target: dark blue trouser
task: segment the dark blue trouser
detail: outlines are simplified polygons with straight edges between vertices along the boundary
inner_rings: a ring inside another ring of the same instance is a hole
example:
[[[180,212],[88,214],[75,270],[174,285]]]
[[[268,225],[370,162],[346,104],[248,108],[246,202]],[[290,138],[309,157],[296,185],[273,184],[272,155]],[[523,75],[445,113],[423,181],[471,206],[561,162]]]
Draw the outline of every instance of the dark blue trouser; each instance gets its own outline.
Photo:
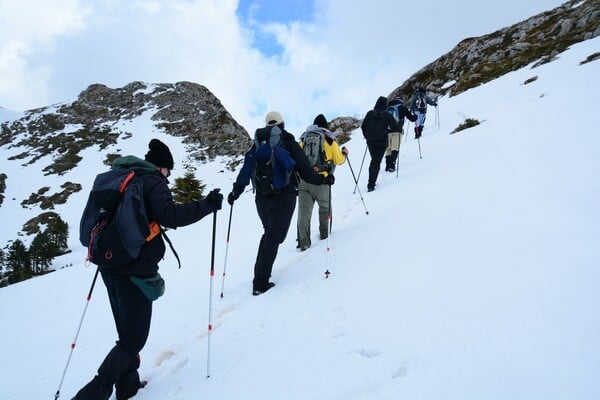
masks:
[[[267,287],[279,246],[285,239],[287,235],[296,204],[296,193],[284,192],[275,196],[265,196],[258,193],[256,195],[255,201],[258,214],[263,226],[264,233],[261,238],[254,268],[254,272],[253,289],[263,290]]]

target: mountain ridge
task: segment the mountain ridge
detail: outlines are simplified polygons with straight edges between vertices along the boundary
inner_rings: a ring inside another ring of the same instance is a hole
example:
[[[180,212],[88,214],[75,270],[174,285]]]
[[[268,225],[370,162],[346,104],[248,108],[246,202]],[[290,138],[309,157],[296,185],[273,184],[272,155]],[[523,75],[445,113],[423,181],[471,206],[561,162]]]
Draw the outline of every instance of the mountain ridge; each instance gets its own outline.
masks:
[[[8,150],[0,163],[0,209],[7,213],[14,205],[30,210],[31,217],[17,226],[8,226],[4,228],[25,240],[63,211],[73,195],[82,191],[85,185],[69,176],[83,158],[81,154],[91,148],[100,153],[106,166],[126,151],[128,142],[136,135],[167,135],[179,139],[186,155],[182,161],[185,166],[201,165],[218,159],[225,169],[232,171],[241,163],[243,153],[251,143],[251,136],[231,115],[209,89],[197,83],[184,81],[173,83],[149,83],[134,81],[120,88],[112,89],[100,83],[90,85],[73,101],[38,108],[18,113],[0,107],[2,118],[19,118],[0,121],[0,150]],[[390,98],[400,94],[408,96],[417,82],[439,95],[454,96],[527,64],[542,65],[553,60],[572,43],[593,38],[600,34],[600,3],[596,1],[572,1],[487,35],[463,40],[451,51],[424,67],[391,92]],[[30,182],[32,189],[17,196],[7,194],[12,183],[10,173],[11,168],[36,168],[42,176],[39,183]],[[330,126],[343,144],[362,122],[354,117],[337,117],[330,120]],[[138,132],[133,129],[136,119],[147,118],[152,122],[152,132]],[[581,62],[592,62],[600,58],[596,52]],[[548,42],[540,47],[531,39],[536,37],[538,42]],[[50,178],[53,182],[52,186],[45,183]],[[489,65],[499,66],[488,71]]]
[[[453,96],[488,82],[510,72],[531,64],[533,68],[556,59],[559,54],[569,48],[572,44],[591,39],[600,35],[600,2],[593,0],[570,0],[562,5],[486,35],[462,40],[452,50],[420,69],[389,94],[389,99],[399,96],[410,98],[416,86],[423,86],[435,94]],[[598,52],[595,56],[591,55],[592,59],[598,59]]]

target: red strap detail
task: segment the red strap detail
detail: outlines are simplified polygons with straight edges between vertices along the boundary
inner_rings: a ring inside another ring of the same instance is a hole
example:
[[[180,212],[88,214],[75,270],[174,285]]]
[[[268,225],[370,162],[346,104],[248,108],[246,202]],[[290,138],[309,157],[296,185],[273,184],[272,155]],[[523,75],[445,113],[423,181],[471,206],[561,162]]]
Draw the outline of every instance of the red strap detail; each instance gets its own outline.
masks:
[[[102,220],[95,226],[90,235],[90,243],[89,241],[87,256],[86,261],[90,261],[92,257],[91,250],[94,239],[98,232],[107,224],[107,220]]]
[[[124,180],[119,186],[119,190],[122,194],[125,191],[128,185],[133,178],[135,174],[135,172],[134,171],[130,171],[128,175],[126,176]]]

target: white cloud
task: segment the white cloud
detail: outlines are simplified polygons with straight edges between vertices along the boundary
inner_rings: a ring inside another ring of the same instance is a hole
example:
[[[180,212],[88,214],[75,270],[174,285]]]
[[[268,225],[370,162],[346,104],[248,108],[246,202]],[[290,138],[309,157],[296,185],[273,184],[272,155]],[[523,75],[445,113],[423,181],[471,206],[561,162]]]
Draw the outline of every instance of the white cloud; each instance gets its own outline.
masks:
[[[0,103],[9,107],[20,108],[24,106],[31,108],[43,105],[52,100],[48,95],[49,87],[53,85],[49,80],[51,69],[61,67],[58,65],[50,65],[44,61],[44,57],[55,50],[60,44],[59,40],[66,35],[74,34],[83,28],[83,19],[87,13],[87,8],[78,6],[77,1],[71,0],[44,2],[29,0],[4,0],[0,4],[0,74],[3,78],[0,84]]]
[[[487,33],[558,5],[560,1],[548,0],[531,4],[508,0],[500,4],[485,4],[487,12],[482,11],[483,6],[464,0],[453,2],[432,1],[414,6],[391,0],[378,0],[356,4],[338,0],[315,0],[313,21],[262,26],[252,23],[248,26],[242,25],[236,14],[238,0],[171,0],[135,1],[99,0],[92,2],[69,0],[45,2],[11,0],[0,2],[0,73],[5,78],[0,85],[0,106],[20,110],[73,99],[91,83],[103,83],[110,87],[120,87],[132,81],[161,82],[192,81],[205,85],[219,98],[234,117],[251,132],[262,123],[262,115],[271,108],[281,111],[290,130],[298,135],[317,113],[323,113],[330,119],[340,115],[364,115],[379,95],[386,95],[417,70],[449,50],[463,38]],[[258,35],[256,29],[266,29],[284,49],[281,55],[268,57],[250,46]],[[417,36],[418,29],[423,28],[423,35]],[[269,7],[265,0],[260,7]]]

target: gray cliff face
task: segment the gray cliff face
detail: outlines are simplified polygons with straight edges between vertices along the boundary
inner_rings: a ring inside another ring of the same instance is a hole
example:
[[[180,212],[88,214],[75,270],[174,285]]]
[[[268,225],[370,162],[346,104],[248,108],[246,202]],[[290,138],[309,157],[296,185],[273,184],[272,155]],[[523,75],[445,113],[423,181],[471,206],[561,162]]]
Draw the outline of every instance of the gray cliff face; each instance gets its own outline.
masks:
[[[220,102],[206,87],[190,82],[151,84],[133,82],[121,88],[113,89],[101,84],[89,85],[74,102],[58,104],[18,113],[18,119],[0,121],[0,147],[9,151],[10,156],[2,162],[0,169],[0,207],[3,213],[11,213],[11,207],[18,207],[30,210],[34,217],[23,223],[18,235],[39,233],[43,225],[58,219],[63,208],[67,207],[71,195],[81,191],[84,183],[89,184],[92,177],[77,172],[84,150],[91,148],[99,152],[107,168],[115,158],[123,156],[121,147],[126,147],[127,140],[138,135],[147,138],[158,132],[180,137],[186,148],[186,155],[180,159],[184,166],[212,161],[218,156],[226,169],[234,170],[243,159],[242,155],[250,147],[251,139],[247,132],[227,111]],[[10,172],[22,168],[30,168],[41,172],[36,182],[30,182],[32,192],[6,198],[11,185],[19,187],[19,182]],[[134,131],[130,126],[136,126],[135,121],[143,115],[143,127],[148,127],[148,118],[152,121],[151,132]],[[68,176],[80,182],[73,182],[66,179],[67,172],[76,172]],[[7,227],[7,231],[19,231],[16,226]],[[78,221],[67,221],[74,225]]]
[[[101,84],[94,84],[82,91],[75,102],[26,111],[24,118],[0,124],[0,146],[18,147],[24,151],[13,159],[23,159],[23,165],[32,164],[48,153],[53,156],[54,163],[44,167],[45,174],[63,174],[77,165],[80,160],[79,152],[91,146],[98,145],[102,150],[123,140],[138,134],[148,135],[148,132],[128,132],[119,128],[117,122],[134,120],[149,111],[156,130],[175,136],[181,137],[191,158],[201,162],[211,161],[218,156],[231,157],[228,168],[234,168],[238,159],[249,146],[250,138],[247,132],[227,111],[216,97],[206,87],[190,82],[180,82],[173,84],[147,84],[140,82],[133,82],[121,88],[113,89]],[[121,154],[107,152],[105,163],[109,163]],[[67,126],[77,126],[75,130],[64,131]]]
[[[534,67],[551,61],[572,44],[597,37],[600,33],[600,0],[572,0],[552,10],[544,12],[523,21],[490,34],[475,38],[469,38],[462,41],[449,52],[423,68],[414,74],[400,86],[391,92],[389,99],[400,95],[407,97],[412,94],[416,86],[425,86],[428,91],[442,95],[456,95],[532,63]],[[592,60],[599,58],[597,54],[591,56]]]

